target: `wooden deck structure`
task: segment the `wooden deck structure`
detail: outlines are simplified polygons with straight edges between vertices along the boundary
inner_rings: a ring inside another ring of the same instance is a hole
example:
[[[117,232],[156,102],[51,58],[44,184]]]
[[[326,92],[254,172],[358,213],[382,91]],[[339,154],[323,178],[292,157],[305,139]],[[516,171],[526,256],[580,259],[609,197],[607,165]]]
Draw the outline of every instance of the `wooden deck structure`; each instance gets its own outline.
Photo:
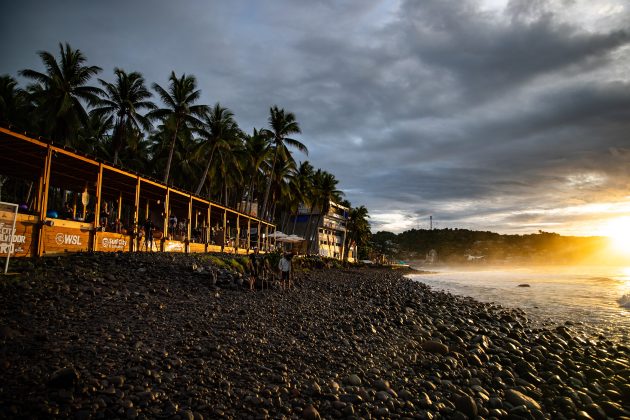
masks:
[[[20,207],[14,237],[14,257],[56,255],[71,252],[94,251],[114,252],[119,251],[146,251],[145,241],[141,236],[144,221],[150,219],[155,226],[153,250],[168,252],[224,252],[247,255],[256,246],[263,252],[274,247],[276,243],[267,236],[275,231],[275,225],[265,221],[154,180],[42,139],[37,139],[0,127],[0,174],[30,182],[32,193]],[[0,221],[9,215],[0,214]],[[65,208],[58,208],[61,202]]]

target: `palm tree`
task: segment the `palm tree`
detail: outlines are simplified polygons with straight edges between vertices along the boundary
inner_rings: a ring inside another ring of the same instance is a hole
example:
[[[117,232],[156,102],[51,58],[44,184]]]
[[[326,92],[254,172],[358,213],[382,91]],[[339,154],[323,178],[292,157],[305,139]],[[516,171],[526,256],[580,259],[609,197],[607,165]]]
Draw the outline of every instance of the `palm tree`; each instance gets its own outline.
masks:
[[[224,205],[228,206],[231,204],[235,207],[240,198],[238,192],[239,188],[243,183],[243,174],[244,154],[245,152],[241,142],[232,140],[234,141],[227,143],[224,147],[217,149],[218,163],[216,170],[221,180],[220,187],[221,187],[220,196],[223,200]]]
[[[77,146],[77,132],[81,125],[86,125],[89,116],[83,106],[82,101],[92,104],[98,100],[99,88],[86,86],[90,79],[100,71],[101,67],[84,65],[86,58],[80,50],[73,50],[67,42],[65,45],[59,44],[60,51],[59,62],[51,53],[43,51],[38,53],[45,66],[45,74],[31,69],[26,69],[19,72],[22,76],[35,81],[28,88],[30,98],[34,102],[43,134],[57,140],[63,141],[65,145]]]
[[[152,95],[145,86],[144,79],[141,74],[137,72],[128,73],[118,68],[114,69],[116,80],[113,84],[100,79],[98,80],[105,88],[98,103],[99,107],[92,110],[91,114],[107,116],[113,120],[115,116],[114,129],[112,137],[113,157],[114,164],[119,164],[119,152],[130,142],[135,130],[143,129],[148,131],[151,126],[149,119],[138,112],[142,110],[152,110],[157,107],[150,99]]]
[[[358,249],[364,248],[367,246],[371,234],[370,229],[368,209],[363,205],[356,208],[351,208],[348,219],[346,228],[347,234],[347,238],[344,244],[344,260],[347,260],[349,248],[351,243],[354,242]]]
[[[331,202],[338,202],[344,194],[343,192],[337,189],[338,180],[329,172],[318,169],[314,175],[313,180],[314,198],[313,196],[314,202],[319,209],[318,219],[311,237],[318,238],[317,231],[322,221],[323,216],[329,212],[331,204]],[[311,249],[312,250],[314,241],[311,241]]]
[[[180,129],[172,153],[169,184],[191,190],[196,184],[196,180],[202,169],[195,157],[195,152],[199,146],[194,137],[194,133],[188,129]],[[163,123],[159,124],[156,130],[151,132],[149,139],[150,146],[151,166],[150,170],[152,176],[159,179],[163,176],[171,151],[173,136],[176,127],[175,120],[171,118],[167,118]],[[187,167],[191,169],[194,165],[194,174],[190,173],[186,176],[178,172],[182,169]]]
[[[276,167],[274,171],[274,177],[270,194],[273,205],[270,206],[270,213],[271,219],[275,218],[276,211],[279,207],[282,210],[290,210],[292,202],[294,201],[293,192],[290,185],[291,179],[295,176],[296,166],[295,161],[291,158],[286,158],[284,156],[276,162]]]
[[[287,145],[293,147],[308,155],[308,149],[304,144],[297,140],[287,137],[296,133],[301,133],[301,130],[294,114],[290,112],[288,113],[274,105],[270,109],[270,115],[268,120],[271,130],[264,130],[272,139],[274,147],[274,157],[271,166],[271,172],[267,180],[267,184],[262,209],[262,217],[266,216],[268,212],[267,204],[271,187],[271,183],[274,176],[273,172],[280,153],[283,156],[288,157]]]
[[[218,102],[214,107],[207,113],[203,117],[203,127],[199,133],[202,139],[205,140],[201,145],[200,152],[205,156],[209,152],[209,157],[207,158],[205,168],[195,192],[195,194],[199,194],[207,179],[208,172],[211,165],[216,148],[229,147],[230,142],[242,134],[234,118],[234,114],[227,108],[222,107]]]
[[[200,97],[201,91],[196,89],[196,78],[191,75],[187,76],[184,74],[178,79],[173,71],[169,78],[169,86],[167,91],[155,82],[152,86],[167,107],[153,110],[146,116],[151,119],[161,119],[164,123],[170,119],[174,127],[170,144],[168,158],[165,169],[164,176],[164,183],[168,183],[175,146],[180,131],[184,129],[187,130],[202,126],[200,118],[208,111],[207,105],[193,105]]]
[[[12,77],[8,75],[2,75],[0,78],[0,122],[5,122],[15,124],[23,128],[27,128],[22,126],[26,119],[27,109],[26,92],[18,87],[17,81]]]
[[[254,128],[252,135],[244,136],[244,146],[246,150],[246,156],[248,161],[246,167],[246,179],[250,179],[247,195],[247,205],[245,211],[251,215],[254,198],[262,175],[261,170],[264,164],[270,160],[271,156],[271,150],[268,137],[262,132]]]
[[[88,153],[107,160],[111,160],[112,142],[112,137],[110,134],[113,129],[112,119],[103,115],[98,115],[90,113],[88,121],[78,131],[78,136],[81,142],[84,146],[84,151]]]
[[[127,168],[134,170],[141,173],[147,173],[151,163],[149,150],[151,144],[140,131],[134,130],[134,134],[128,138],[129,142],[126,148],[121,151],[121,160]]]
[[[297,202],[297,206],[295,209],[293,226],[291,233],[295,233],[296,223],[297,223],[299,206],[300,204],[309,205],[310,197],[312,193],[314,168],[307,160],[303,162],[301,162],[292,180],[292,186],[295,192]]]

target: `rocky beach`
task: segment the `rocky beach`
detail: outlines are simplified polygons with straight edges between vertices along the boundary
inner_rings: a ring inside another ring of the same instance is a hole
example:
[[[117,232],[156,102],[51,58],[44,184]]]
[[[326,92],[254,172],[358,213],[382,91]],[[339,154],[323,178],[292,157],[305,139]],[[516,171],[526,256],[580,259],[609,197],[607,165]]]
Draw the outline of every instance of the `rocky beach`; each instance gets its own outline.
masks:
[[[486,418],[535,419],[587,419],[630,418],[630,351],[626,343],[615,342],[593,332],[588,325],[568,323],[548,329],[533,325],[524,312],[430,290],[427,286],[404,278],[401,272],[374,268],[305,269],[297,273],[295,289],[245,291],[239,273],[216,265],[216,260],[202,255],[132,254],[87,254],[20,262],[16,274],[0,278],[0,418],[73,418],[77,419],[148,418],[198,419],[221,418],[372,418],[469,419]]]

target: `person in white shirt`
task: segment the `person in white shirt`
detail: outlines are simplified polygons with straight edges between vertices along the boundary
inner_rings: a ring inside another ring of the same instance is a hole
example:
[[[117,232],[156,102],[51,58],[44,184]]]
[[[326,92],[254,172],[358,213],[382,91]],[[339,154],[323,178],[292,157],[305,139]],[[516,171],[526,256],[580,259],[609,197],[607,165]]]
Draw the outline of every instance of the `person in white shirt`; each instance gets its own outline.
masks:
[[[289,253],[285,253],[281,259],[280,259],[278,267],[281,272],[281,280],[282,288],[285,289],[291,286],[290,278],[291,274],[291,259],[292,255]]]

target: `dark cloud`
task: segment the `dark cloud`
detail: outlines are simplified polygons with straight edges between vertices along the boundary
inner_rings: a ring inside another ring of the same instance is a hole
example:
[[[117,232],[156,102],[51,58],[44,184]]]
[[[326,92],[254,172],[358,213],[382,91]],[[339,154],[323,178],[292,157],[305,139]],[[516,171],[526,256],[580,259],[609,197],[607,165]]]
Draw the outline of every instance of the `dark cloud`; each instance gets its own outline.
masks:
[[[630,82],[627,71],[630,60],[630,8],[621,1],[510,0],[505,7],[491,7],[483,0],[435,0],[390,2],[283,1],[271,2],[238,1],[225,3],[195,1],[184,4],[169,1],[88,3],[80,1],[43,2],[20,1],[0,17],[4,41],[0,46],[0,73],[16,74],[20,68],[40,68],[36,50],[55,51],[57,42],[66,41],[85,52],[90,62],[104,67],[103,78],[109,78],[114,66],[143,72],[149,82],[165,83],[171,70],[197,75],[205,103],[220,102],[233,110],[244,130],[266,125],[268,107],[275,103],[297,114],[313,165],[334,172],[352,203],[368,205],[376,228],[402,229],[424,223],[431,214],[444,226],[513,231],[534,231],[545,226],[571,232],[571,226],[614,214],[627,203],[630,184]],[[611,206],[603,214],[588,213],[601,202]]]
[[[574,72],[585,66],[600,65],[609,59],[608,53],[630,41],[630,33],[625,30],[616,30],[604,33],[588,33],[573,25],[557,22],[552,14],[544,13],[532,20],[522,18],[522,8],[508,8],[507,19],[495,19],[480,11],[473,3],[454,0],[430,0],[421,2],[409,1],[403,4],[400,23],[402,30],[396,30],[396,36],[401,37],[400,46],[403,54],[412,56],[419,61],[438,68],[454,76],[460,94],[458,99],[478,99],[501,94],[506,90],[511,91],[537,77],[575,66]],[[532,17],[535,2],[528,6],[527,16]]]

